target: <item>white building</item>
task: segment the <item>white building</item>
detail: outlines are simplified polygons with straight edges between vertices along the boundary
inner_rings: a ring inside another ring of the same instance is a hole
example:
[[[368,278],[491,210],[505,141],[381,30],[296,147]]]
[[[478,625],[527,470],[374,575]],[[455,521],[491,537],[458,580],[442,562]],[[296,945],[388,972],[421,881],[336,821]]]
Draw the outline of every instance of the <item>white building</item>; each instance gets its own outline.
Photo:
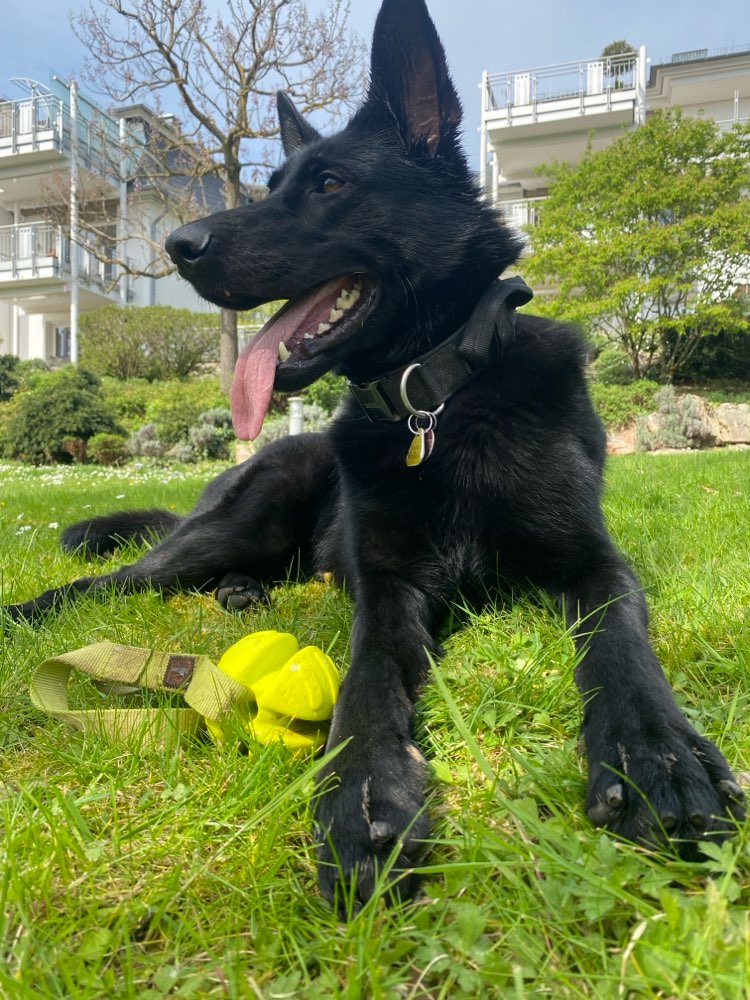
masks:
[[[50,361],[74,359],[78,314],[112,303],[142,305],[164,304],[197,310],[209,308],[176,274],[160,277],[131,275],[116,261],[125,261],[143,271],[155,260],[167,234],[179,223],[152,185],[138,182],[138,171],[132,160],[139,143],[129,140],[145,127],[169,129],[171,125],[142,106],[120,109],[107,115],[61,77],[53,76],[48,87],[31,80],[16,81],[27,94],[19,100],[0,100],[0,352]],[[208,210],[222,207],[217,179],[209,178],[203,185],[209,187]]]
[[[539,201],[548,194],[548,179],[536,172],[539,167],[554,160],[576,164],[591,138],[593,149],[600,149],[618,138],[625,128],[638,126],[655,110],[680,106],[686,115],[704,114],[727,128],[735,122],[750,120],[750,43],[717,52],[702,50],[674,54],[669,60],[652,63],[644,46],[631,54],[498,74],[482,74],[481,148],[481,182],[487,198],[501,209],[510,223],[518,227],[534,223]]]

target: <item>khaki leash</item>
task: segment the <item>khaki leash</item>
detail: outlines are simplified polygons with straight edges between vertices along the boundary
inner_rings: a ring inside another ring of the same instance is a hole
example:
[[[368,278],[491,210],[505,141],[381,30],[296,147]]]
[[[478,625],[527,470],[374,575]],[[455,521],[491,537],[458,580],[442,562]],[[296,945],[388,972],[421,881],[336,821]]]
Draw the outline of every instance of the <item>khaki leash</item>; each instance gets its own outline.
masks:
[[[182,736],[193,736],[206,724],[213,738],[221,742],[225,736],[220,722],[235,712],[245,732],[259,742],[282,742],[295,753],[319,749],[325,741],[325,733],[338,692],[338,675],[332,660],[316,647],[300,648],[291,634],[268,631],[247,635],[223,654],[218,666],[205,655],[162,652],[104,641],[53,657],[39,665],[29,686],[33,706],[53,718],[87,733],[136,748],[171,745]],[[89,677],[102,695],[115,697],[149,691],[165,694],[165,704],[133,706],[110,703],[92,708],[71,707],[71,679],[76,671]]]
[[[195,735],[206,716],[212,719],[222,718],[243,702],[250,700],[251,694],[245,686],[223,673],[208,657],[201,655],[172,654],[107,642],[100,642],[83,648],[51,658],[40,665],[31,681],[30,694],[34,706],[54,718],[87,733],[124,743],[145,746],[165,744],[182,735]],[[113,695],[129,694],[141,689],[181,696],[187,707],[172,706],[128,707],[120,706],[83,709],[70,707],[69,681],[75,670],[88,675],[102,692]]]

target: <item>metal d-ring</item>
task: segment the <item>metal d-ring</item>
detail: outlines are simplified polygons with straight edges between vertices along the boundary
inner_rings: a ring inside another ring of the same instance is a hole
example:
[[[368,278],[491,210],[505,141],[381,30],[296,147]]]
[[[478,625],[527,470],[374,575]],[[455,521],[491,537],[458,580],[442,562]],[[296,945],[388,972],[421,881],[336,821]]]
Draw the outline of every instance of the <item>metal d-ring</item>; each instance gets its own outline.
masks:
[[[402,375],[400,383],[400,397],[404,406],[411,415],[418,417],[431,416],[434,418],[444,409],[444,402],[434,411],[417,410],[411,403],[407,394],[407,384],[410,374],[416,369],[421,367],[421,363],[414,363],[406,368]]]
[[[437,418],[436,414],[428,411],[416,411],[410,415],[407,421],[407,425],[411,433],[416,436],[419,433],[428,433],[434,430],[437,424]],[[424,427],[419,421],[426,422]]]

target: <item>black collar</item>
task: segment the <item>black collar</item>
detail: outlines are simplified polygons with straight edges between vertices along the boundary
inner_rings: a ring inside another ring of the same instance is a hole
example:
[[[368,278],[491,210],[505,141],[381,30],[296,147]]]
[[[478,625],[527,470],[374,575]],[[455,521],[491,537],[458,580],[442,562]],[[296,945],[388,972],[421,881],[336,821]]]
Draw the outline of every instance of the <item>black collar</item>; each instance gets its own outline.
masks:
[[[435,413],[447,399],[471,380],[473,376],[489,362],[499,347],[514,334],[517,307],[529,302],[534,294],[521,277],[496,280],[481,298],[469,319],[452,335],[436,347],[399,368],[367,382],[348,382],[349,389],[371,421],[401,421],[416,411]]]

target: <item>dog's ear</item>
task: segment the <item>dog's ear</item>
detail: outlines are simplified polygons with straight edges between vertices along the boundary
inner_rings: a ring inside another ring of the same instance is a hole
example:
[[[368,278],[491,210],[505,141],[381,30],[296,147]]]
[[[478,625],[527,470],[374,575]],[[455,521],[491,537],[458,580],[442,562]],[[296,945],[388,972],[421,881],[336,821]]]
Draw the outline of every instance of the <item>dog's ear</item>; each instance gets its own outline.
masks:
[[[285,156],[288,157],[297,150],[309,143],[320,138],[320,134],[303,118],[294,105],[284,92],[280,91],[277,94],[277,108],[282,145]]]
[[[424,148],[431,156],[456,151],[462,114],[460,102],[449,75],[443,47],[423,0],[384,0],[377,18],[374,31],[371,60],[371,80],[367,103],[371,106],[386,104],[408,148]]]

